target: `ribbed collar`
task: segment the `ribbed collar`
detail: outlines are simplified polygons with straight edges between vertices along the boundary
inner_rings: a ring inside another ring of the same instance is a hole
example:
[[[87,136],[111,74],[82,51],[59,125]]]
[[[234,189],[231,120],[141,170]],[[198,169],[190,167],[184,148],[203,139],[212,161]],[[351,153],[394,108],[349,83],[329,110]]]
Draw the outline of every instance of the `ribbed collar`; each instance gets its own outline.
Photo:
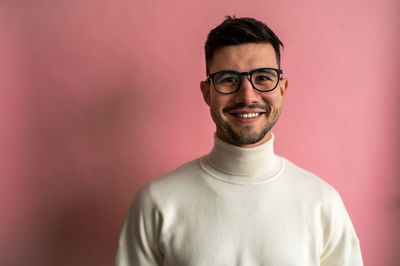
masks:
[[[229,144],[221,140],[214,134],[214,146],[211,152],[205,156],[202,165],[205,170],[215,177],[234,183],[258,183],[276,176],[282,167],[282,161],[280,157],[275,154],[273,149],[274,135],[266,142],[258,146],[251,148],[243,148]]]

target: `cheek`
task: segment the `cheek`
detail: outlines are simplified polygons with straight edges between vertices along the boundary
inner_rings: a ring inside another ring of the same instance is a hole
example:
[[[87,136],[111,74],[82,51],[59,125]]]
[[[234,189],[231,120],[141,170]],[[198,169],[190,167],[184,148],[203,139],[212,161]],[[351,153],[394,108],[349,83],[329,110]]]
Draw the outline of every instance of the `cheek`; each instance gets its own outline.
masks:
[[[211,100],[210,98],[211,106],[215,109],[222,109],[227,106],[229,105],[229,97],[225,97],[224,95],[211,95]]]
[[[282,102],[282,98],[284,98],[278,93],[274,93],[276,92],[264,95],[263,99],[268,105],[273,106],[277,106],[277,107],[281,106]]]

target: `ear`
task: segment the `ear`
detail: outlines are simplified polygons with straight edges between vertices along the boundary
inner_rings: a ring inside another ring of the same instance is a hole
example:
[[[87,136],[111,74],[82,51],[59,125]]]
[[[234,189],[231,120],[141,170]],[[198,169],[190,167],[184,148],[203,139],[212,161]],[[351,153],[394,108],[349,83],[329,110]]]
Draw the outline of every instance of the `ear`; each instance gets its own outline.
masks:
[[[283,99],[285,99],[287,90],[288,88],[288,79],[286,78],[282,78],[279,83],[279,87],[280,93]]]
[[[206,105],[210,106],[210,82],[206,81],[201,81],[200,84],[201,91],[203,95],[204,101],[208,104]]]

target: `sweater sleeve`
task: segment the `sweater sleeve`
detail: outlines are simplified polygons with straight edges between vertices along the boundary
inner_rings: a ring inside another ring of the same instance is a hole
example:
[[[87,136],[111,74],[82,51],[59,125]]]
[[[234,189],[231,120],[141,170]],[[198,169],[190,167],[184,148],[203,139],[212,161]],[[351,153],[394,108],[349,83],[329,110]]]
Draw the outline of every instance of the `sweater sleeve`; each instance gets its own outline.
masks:
[[[162,265],[163,261],[163,257],[158,246],[158,237],[161,225],[161,216],[150,195],[149,187],[146,187],[137,193],[132,203],[120,233],[120,235],[115,263],[116,266],[153,266]]]
[[[320,256],[320,260],[321,266],[362,266],[363,264],[359,241],[349,216],[341,199],[336,190],[328,206],[323,207],[322,213],[323,235],[323,248],[322,253]]]

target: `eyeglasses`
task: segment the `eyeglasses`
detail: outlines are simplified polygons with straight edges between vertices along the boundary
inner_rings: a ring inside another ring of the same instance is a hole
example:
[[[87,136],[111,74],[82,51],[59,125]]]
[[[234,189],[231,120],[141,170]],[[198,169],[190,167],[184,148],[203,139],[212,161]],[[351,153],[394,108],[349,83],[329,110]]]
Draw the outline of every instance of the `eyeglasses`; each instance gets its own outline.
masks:
[[[259,68],[261,69],[256,69],[249,72],[239,72],[228,70],[221,71],[210,74],[207,78],[212,80],[214,87],[216,91],[222,94],[230,94],[238,91],[242,83],[242,75],[250,76],[249,80],[253,88],[258,91],[263,92],[268,92],[274,90],[277,86],[283,72],[281,69],[269,68]]]

